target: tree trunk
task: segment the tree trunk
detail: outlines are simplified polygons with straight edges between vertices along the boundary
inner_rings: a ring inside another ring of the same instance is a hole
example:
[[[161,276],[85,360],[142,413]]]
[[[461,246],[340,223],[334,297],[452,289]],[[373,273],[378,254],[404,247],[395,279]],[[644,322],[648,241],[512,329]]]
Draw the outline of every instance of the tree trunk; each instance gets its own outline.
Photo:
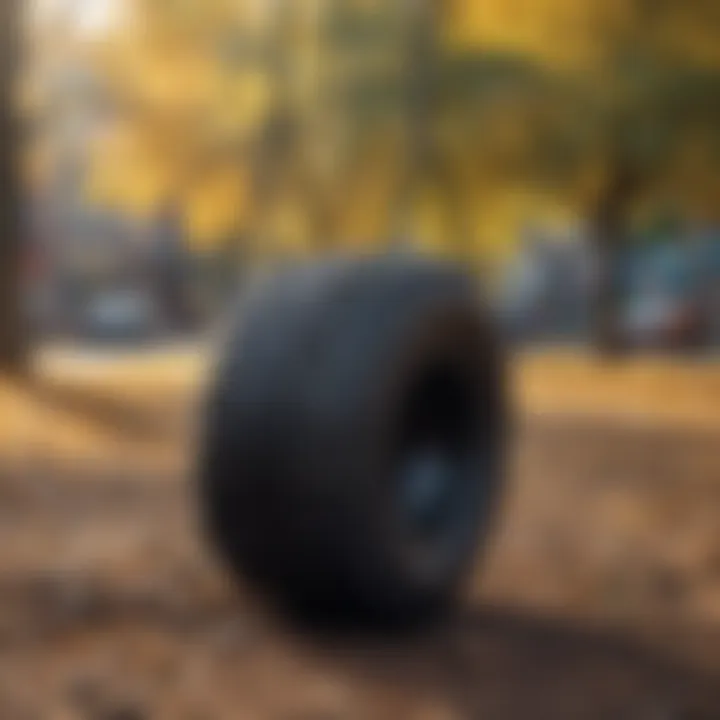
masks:
[[[618,164],[612,171],[591,217],[591,237],[593,243],[596,267],[591,320],[591,337],[594,348],[602,355],[609,356],[620,354],[627,346],[621,326],[622,292],[619,283],[619,265],[622,249],[626,245],[628,230],[628,214],[637,183],[633,171]]]
[[[623,344],[620,322],[620,299],[617,285],[618,243],[615,234],[616,229],[615,218],[599,218],[592,231],[596,268],[595,282],[593,290],[591,324],[591,335],[593,347],[602,355],[614,355],[621,351]]]
[[[183,332],[194,328],[195,322],[194,312],[190,299],[194,280],[188,251],[186,247],[180,207],[177,202],[169,202],[158,214],[155,240],[157,244],[155,275],[155,286],[165,319],[172,331]]]
[[[28,356],[27,325],[23,316],[23,285],[24,273],[21,237],[19,173],[17,168],[18,128],[14,99],[14,83],[20,58],[19,43],[18,0],[3,0],[0,4],[0,371],[15,373],[20,373],[26,368]]]
[[[408,26],[404,60],[405,88],[405,162],[391,228],[392,242],[403,247],[411,240],[414,229],[412,217],[420,189],[431,180],[429,176],[435,153],[433,130],[435,103],[437,51],[437,8],[434,0],[415,0],[407,3]]]

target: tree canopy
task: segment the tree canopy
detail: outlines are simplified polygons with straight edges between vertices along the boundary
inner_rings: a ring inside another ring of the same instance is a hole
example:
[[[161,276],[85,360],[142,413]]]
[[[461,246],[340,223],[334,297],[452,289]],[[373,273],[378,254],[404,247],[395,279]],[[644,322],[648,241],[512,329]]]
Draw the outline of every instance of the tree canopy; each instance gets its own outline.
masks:
[[[720,8],[710,0],[510,0],[391,3],[374,0],[284,0],[266,4],[251,0],[131,0],[125,16],[94,49],[94,66],[115,106],[115,119],[96,147],[90,188],[95,198],[147,214],[170,203],[181,209],[191,240],[203,248],[233,238],[260,244],[265,252],[308,251],[339,244],[367,247],[390,242],[396,229],[398,206],[408,206],[419,239],[444,252],[502,251],[509,238],[499,217],[505,208],[543,204],[590,218],[602,204],[618,201],[626,215],[669,201],[698,218],[712,217],[720,199]]]

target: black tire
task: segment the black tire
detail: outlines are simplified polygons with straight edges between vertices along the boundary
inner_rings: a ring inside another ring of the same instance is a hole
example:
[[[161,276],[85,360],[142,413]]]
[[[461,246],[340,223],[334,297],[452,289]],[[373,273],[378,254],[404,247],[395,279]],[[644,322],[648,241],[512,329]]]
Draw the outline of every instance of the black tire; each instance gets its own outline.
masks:
[[[219,363],[209,397],[201,465],[202,500],[209,535],[231,567],[287,609],[320,619],[400,623],[426,621],[446,608],[457,593],[486,534],[500,486],[506,421],[504,378],[499,349],[470,278],[456,268],[417,258],[387,258],[358,261],[333,261],[280,273],[245,298]]]

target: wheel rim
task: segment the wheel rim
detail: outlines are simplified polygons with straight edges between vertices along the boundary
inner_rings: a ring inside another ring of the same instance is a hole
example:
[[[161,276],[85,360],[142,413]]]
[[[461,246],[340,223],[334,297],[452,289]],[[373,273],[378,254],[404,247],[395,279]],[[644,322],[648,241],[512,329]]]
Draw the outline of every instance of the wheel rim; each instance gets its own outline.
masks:
[[[418,534],[427,537],[432,537],[438,534],[449,520],[454,506],[459,485],[457,464],[450,453],[439,447],[418,448],[409,453],[400,469],[398,479],[398,502],[403,515]]]
[[[410,387],[402,414],[399,449],[394,477],[394,504],[405,533],[412,542],[422,544],[430,550],[454,544],[455,540],[465,535],[463,527],[469,514],[468,505],[474,503],[472,463],[476,448],[477,410],[469,374],[458,364],[440,363],[427,368]]]

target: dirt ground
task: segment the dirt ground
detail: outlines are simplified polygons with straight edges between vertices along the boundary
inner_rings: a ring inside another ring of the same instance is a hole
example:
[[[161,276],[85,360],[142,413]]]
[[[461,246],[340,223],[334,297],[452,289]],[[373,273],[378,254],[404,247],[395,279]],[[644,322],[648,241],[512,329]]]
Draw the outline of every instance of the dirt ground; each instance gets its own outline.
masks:
[[[565,407],[553,413],[521,407],[507,493],[491,549],[480,561],[463,606],[442,626],[414,638],[312,637],[285,626],[247,592],[234,586],[219,568],[197,529],[192,480],[192,447],[195,383],[106,386],[102,379],[95,383],[46,382],[4,399],[17,422],[5,427],[0,460],[0,720],[401,720],[525,719],[720,720],[720,426],[645,422],[604,413],[590,414]],[[34,402],[48,409],[41,422],[21,410]]]

